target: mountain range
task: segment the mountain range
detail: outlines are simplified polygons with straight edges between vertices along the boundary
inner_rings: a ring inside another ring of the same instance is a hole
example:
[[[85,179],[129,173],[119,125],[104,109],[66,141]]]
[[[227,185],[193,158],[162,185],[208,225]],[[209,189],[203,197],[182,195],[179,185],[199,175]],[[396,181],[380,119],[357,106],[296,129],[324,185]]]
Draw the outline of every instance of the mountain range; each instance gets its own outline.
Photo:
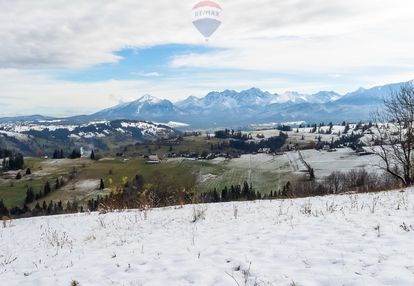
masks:
[[[368,89],[361,88],[355,91],[342,95],[332,91],[323,91],[313,94],[303,94],[293,91],[280,94],[273,94],[257,88],[253,88],[239,92],[234,90],[225,90],[221,92],[214,91],[201,98],[191,96],[183,100],[174,103],[165,99],[159,99],[150,95],[146,95],[134,101],[123,103],[90,115],[77,116],[63,119],[68,121],[80,123],[93,120],[114,120],[118,119],[145,120],[160,122],[167,122],[172,121],[186,123],[192,128],[225,127],[241,127],[253,124],[260,124],[273,122],[304,121],[311,123],[326,121],[351,121],[368,120],[372,111],[381,106],[383,99],[407,84],[412,84],[414,81],[404,82],[379,86]],[[40,120],[42,116],[31,116],[29,117],[3,118],[0,122],[18,120],[29,118]],[[50,116],[44,119],[51,120]]]

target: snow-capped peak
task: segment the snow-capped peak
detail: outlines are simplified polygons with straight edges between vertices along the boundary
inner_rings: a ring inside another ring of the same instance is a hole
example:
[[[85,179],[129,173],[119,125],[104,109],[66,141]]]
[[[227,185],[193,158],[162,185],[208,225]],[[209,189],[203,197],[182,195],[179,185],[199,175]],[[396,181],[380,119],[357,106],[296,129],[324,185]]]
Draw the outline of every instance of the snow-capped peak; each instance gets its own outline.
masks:
[[[156,104],[161,102],[162,100],[158,98],[148,94],[145,94],[145,95],[138,99],[137,102],[141,103],[145,103]]]

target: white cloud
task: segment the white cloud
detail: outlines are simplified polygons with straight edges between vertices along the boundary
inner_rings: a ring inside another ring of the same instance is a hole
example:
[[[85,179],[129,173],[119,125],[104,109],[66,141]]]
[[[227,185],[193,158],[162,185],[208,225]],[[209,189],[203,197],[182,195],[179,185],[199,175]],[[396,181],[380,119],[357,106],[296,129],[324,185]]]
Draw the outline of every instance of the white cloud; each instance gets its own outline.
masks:
[[[1,109],[0,113],[14,112],[29,113],[36,111],[50,110],[49,114],[69,113],[94,110],[148,93],[173,99],[179,99],[191,94],[201,95],[210,90],[225,88],[242,88],[256,86],[276,92],[286,88],[302,91],[312,91],[318,89],[350,90],[359,85],[367,85],[411,79],[414,65],[414,36],[412,32],[414,4],[413,0],[349,0],[343,1],[321,0],[219,0],[223,10],[223,24],[209,42],[205,43],[191,23],[191,8],[195,1],[189,0],[172,1],[166,0],[139,1],[135,0],[104,1],[96,0],[40,0],[32,1],[16,0],[12,1],[0,0],[0,99],[8,111]],[[97,64],[115,62],[122,59],[113,52],[126,48],[140,48],[169,43],[197,44],[224,49],[206,54],[188,54],[175,57],[170,64],[173,68],[189,67],[202,68],[216,67],[271,72],[290,76],[274,78],[270,76],[248,80],[226,75],[206,73],[186,78],[178,76],[162,76],[163,80],[155,85],[151,79],[162,75],[155,71],[140,73],[142,80],[124,81],[109,81],[94,83],[77,83],[53,79],[54,70],[87,68]],[[314,75],[318,80],[303,82],[302,77]]]
[[[253,69],[297,69],[334,68],[381,64],[398,64],[398,60],[412,59],[411,53],[414,43],[411,29],[414,25],[413,11],[414,3],[410,0],[351,0],[343,1],[321,0],[255,0],[222,0],[223,11],[223,25],[211,41],[211,45],[231,49],[227,52],[213,55],[220,66]],[[46,0],[28,1],[17,0],[13,1],[0,1],[0,67],[85,67],[96,64],[121,60],[113,52],[128,47],[141,47],[169,43],[195,43],[202,44],[203,40],[191,24],[190,10],[194,1],[186,0],[177,1],[161,0],[148,1],[124,0],[120,1]],[[204,66],[204,56],[189,55],[186,60],[174,61],[175,66]]]
[[[150,77],[160,77],[164,75],[158,72],[131,72],[130,74],[134,76],[135,74],[135,76]]]

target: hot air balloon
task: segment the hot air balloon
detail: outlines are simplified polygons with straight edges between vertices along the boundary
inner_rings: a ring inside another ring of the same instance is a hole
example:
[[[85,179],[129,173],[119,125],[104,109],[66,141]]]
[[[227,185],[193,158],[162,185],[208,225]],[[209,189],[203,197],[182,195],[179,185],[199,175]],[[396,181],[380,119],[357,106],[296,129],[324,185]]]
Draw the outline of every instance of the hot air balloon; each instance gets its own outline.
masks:
[[[221,12],[222,10],[220,6],[215,2],[207,0],[208,1],[202,1],[198,3],[194,6],[192,10],[193,14],[193,23],[197,30],[207,39],[217,30],[221,24],[220,17],[221,19]]]

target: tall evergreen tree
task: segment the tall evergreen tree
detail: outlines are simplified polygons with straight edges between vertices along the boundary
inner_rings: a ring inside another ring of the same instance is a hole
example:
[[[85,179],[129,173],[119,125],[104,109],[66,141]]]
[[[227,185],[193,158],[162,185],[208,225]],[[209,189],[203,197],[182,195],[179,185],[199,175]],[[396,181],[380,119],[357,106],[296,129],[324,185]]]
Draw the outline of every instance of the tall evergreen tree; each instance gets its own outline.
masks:
[[[47,181],[44,186],[44,188],[43,192],[44,196],[47,196],[51,191],[50,183]]]
[[[26,192],[26,196],[25,201],[26,204],[29,204],[33,202],[35,197],[33,190],[33,188],[31,187],[29,187]]]
[[[1,218],[3,216],[9,216],[9,211],[5,205],[2,199],[0,199],[0,214]]]
[[[105,188],[104,182],[102,178],[101,177],[100,182],[99,190],[104,190]]]

